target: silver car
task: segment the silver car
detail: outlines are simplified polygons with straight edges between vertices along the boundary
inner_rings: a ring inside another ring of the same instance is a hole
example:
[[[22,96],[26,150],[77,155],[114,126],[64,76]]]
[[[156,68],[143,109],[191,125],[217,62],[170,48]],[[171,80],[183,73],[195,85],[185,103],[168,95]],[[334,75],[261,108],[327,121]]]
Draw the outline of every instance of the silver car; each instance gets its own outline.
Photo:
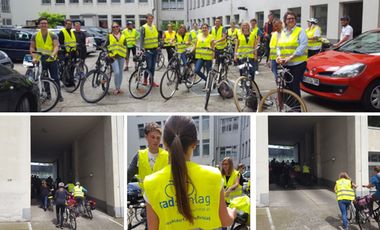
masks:
[[[14,65],[12,61],[5,52],[0,50],[0,64],[4,64],[3,65],[8,67],[12,69],[14,68]]]

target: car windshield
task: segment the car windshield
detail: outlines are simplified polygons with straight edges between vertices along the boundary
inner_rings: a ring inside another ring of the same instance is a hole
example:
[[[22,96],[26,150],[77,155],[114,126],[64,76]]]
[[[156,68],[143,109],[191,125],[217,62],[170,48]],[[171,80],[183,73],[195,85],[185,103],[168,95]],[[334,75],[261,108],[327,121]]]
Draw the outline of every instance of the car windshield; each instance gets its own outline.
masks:
[[[367,32],[348,42],[339,48],[338,47],[338,51],[345,52],[351,52],[356,53],[369,54],[380,53],[380,31],[375,31],[377,32]]]

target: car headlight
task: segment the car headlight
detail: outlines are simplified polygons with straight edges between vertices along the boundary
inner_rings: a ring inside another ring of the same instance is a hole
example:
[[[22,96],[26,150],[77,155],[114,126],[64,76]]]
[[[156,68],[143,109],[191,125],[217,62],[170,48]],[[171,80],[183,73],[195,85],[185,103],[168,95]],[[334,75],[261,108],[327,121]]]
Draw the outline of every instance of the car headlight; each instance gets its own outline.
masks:
[[[332,77],[351,78],[355,77],[361,74],[364,70],[366,66],[365,64],[361,63],[354,63],[356,64],[348,65],[344,66],[339,69],[332,74]]]

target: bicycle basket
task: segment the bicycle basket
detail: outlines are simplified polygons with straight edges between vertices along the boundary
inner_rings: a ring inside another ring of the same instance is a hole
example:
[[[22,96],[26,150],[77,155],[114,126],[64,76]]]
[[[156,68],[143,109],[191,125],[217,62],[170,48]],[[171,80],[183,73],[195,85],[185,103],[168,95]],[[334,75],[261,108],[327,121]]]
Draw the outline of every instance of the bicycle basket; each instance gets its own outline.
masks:
[[[365,209],[371,201],[371,199],[372,199],[370,195],[369,195],[362,197],[358,197],[354,200],[354,204],[359,208]]]
[[[91,210],[95,210],[96,205],[96,201],[92,200],[89,200],[88,203],[89,207],[90,205]]]

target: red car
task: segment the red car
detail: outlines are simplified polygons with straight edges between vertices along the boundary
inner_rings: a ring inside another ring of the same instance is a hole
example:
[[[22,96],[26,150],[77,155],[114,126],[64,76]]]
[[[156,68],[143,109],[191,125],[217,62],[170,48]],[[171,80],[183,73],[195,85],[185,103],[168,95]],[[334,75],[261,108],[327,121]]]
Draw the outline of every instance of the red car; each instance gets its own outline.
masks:
[[[301,85],[301,89],[306,92],[321,97],[339,101],[360,101],[366,111],[380,112],[380,29],[376,29],[362,34],[354,39],[347,42],[335,50],[331,50],[321,53],[310,58],[307,63],[307,68]]]

